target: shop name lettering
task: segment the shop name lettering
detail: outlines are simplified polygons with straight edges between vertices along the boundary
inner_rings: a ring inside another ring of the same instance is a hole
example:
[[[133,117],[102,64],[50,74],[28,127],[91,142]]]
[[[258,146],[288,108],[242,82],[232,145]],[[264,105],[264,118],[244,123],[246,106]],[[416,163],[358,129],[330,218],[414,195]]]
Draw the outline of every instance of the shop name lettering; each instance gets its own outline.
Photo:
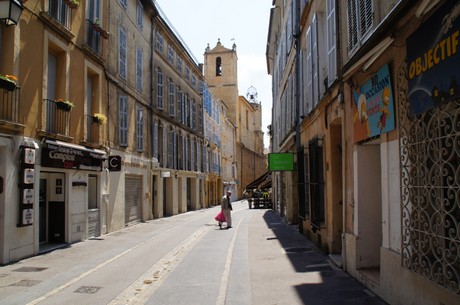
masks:
[[[385,87],[389,87],[390,86],[390,82],[389,75],[386,75],[383,79],[379,80],[378,75],[375,75],[371,80],[372,85],[371,89],[365,92],[365,94],[367,102],[367,115],[370,116],[380,111],[381,105],[381,97],[380,93],[384,90]]]
[[[83,152],[73,149],[60,146],[48,145],[49,150],[50,148],[49,155],[50,159],[53,159],[62,160],[63,163],[65,168],[72,168],[74,164],[75,158],[77,156],[83,156]]]
[[[459,42],[459,29],[450,36],[442,40],[433,47],[426,52],[420,57],[418,57],[410,63],[409,70],[409,79],[411,80],[432,68],[436,65],[457,53]]]

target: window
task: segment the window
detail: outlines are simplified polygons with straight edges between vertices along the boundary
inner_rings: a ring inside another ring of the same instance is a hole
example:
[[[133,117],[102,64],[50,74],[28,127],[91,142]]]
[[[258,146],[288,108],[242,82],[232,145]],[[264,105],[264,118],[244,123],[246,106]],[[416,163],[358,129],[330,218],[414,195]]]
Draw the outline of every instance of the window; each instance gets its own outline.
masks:
[[[70,9],[68,5],[62,0],[50,0],[49,3],[49,15],[51,16],[66,27],[69,28],[70,26]]]
[[[171,77],[168,81],[169,93],[168,99],[169,109],[169,115],[171,116],[175,116],[175,85]]]
[[[173,47],[170,44],[168,47],[168,61],[172,64],[174,64],[174,61],[175,55]]]
[[[336,78],[337,72],[337,63],[336,40],[336,21],[335,4],[335,0],[327,0],[326,4],[327,34],[327,52],[328,56],[327,71],[328,86],[330,86]]]
[[[177,86],[177,119],[180,123],[181,121],[182,111],[182,107],[183,93],[180,86]]]
[[[183,69],[183,61],[181,57],[177,56],[177,69],[179,73],[182,73]]]
[[[128,100],[127,96],[119,96],[119,145],[122,146],[128,146]]]
[[[318,65],[317,34],[317,30],[316,15],[315,15],[310,26],[307,30],[306,37],[306,42],[307,48],[305,53],[306,59],[306,66],[303,72],[305,81],[306,87],[304,91],[305,95],[304,100],[304,109],[309,113],[313,110],[318,101],[319,95],[318,69]]]
[[[143,6],[140,1],[138,1],[137,8],[137,24],[139,29],[142,30],[143,28]]]
[[[156,41],[156,46],[157,50],[161,53],[163,53],[163,46],[164,42],[163,37],[161,34],[162,33],[157,32]]]
[[[127,0],[120,0],[121,5],[125,8],[127,8]]]
[[[143,64],[143,52],[141,48],[138,48],[136,54],[136,86],[138,91],[142,92],[143,88],[143,68],[142,70]]]
[[[221,57],[217,57],[216,60],[216,76],[221,76],[222,74],[222,62]]]
[[[119,32],[118,51],[119,73],[120,77],[124,79],[128,78],[127,77],[127,37],[126,33],[123,28],[119,28]]]
[[[185,76],[186,80],[190,81],[191,71],[189,67],[187,66],[185,69]]]
[[[348,0],[347,3],[348,36],[348,46],[349,52],[351,52],[362,43],[368,34],[369,34],[373,24],[373,9],[372,0]]]
[[[197,80],[195,75],[192,75],[192,77],[191,82],[193,87],[195,88],[197,83]]]
[[[156,120],[154,120],[152,135],[153,133],[153,157],[157,159],[158,161],[159,156],[158,151],[159,153],[159,144],[158,139],[159,141],[158,130],[158,121]]]
[[[87,6],[88,4],[87,29],[87,43],[95,52],[101,53],[101,33],[97,32],[92,26],[92,23],[96,20],[101,20],[100,7],[100,0],[89,0]]]
[[[144,111],[142,107],[138,106],[136,112],[136,147],[138,152],[140,152],[144,150]]]
[[[168,134],[168,168],[173,168],[174,166],[174,131],[172,127],[170,127]]]
[[[159,68],[157,68],[157,108],[162,109],[163,109],[164,105],[163,86],[163,74],[161,69]]]
[[[191,119],[191,128],[195,130],[196,130],[196,105],[195,100],[192,99],[192,103],[191,105],[192,107],[191,112],[192,110]]]
[[[399,144],[401,153],[400,163],[402,244],[401,254],[403,266],[408,269],[458,295],[460,283],[460,263],[459,259],[460,241],[459,237],[460,227],[460,185],[459,172],[460,164],[458,155],[460,150],[458,123],[460,119],[460,99],[445,103],[422,114],[411,115],[409,102],[406,98],[402,98],[399,114],[399,120],[401,127]],[[397,90],[402,96],[406,97],[407,83]],[[405,69],[399,72],[403,75],[408,75]]]
[[[309,189],[310,199],[310,205],[311,219],[313,228],[319,230],[322,222],[324,222],[325,218],[324,197],[324,181],[323,158],[323,153],[322,140],[317,138],[310,141],[308,149],[309,159],[309,180],[307,183]]]

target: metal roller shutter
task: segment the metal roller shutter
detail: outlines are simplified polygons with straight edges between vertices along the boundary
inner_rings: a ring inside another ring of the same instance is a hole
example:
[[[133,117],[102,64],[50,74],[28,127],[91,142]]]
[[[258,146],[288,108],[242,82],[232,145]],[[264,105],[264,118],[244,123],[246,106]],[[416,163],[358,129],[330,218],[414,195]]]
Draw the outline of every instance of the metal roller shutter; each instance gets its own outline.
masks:
[[[141,205],[142,183],[142,176],[127,176],[125,180],[125,224],[130,225],[141,221]]]

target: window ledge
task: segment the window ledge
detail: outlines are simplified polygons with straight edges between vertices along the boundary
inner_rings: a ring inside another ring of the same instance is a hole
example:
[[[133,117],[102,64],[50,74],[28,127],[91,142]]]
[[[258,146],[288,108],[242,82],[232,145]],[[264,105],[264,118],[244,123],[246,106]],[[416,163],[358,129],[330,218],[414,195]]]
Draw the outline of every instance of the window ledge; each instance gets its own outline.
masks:
[[[63,36],[66,40],[71,41],[75,36],[71,31],[58,21],[54,18],[47,12],[43,11],[40,12],[40,17],[44,23],[48,25],[51,28]]]
[[[6,132],[8,133],[17,135],[24,134],[25,125],[20,124],[18,123],[14,123],[2,120],[0,120],[0,132]]]
[[[37,136],[43,138],[49,138],[59,140],[66,142],[71,142],[73,141],[73,137],[68,136],[60,134],[48,132],[43,130],[37,130]]]

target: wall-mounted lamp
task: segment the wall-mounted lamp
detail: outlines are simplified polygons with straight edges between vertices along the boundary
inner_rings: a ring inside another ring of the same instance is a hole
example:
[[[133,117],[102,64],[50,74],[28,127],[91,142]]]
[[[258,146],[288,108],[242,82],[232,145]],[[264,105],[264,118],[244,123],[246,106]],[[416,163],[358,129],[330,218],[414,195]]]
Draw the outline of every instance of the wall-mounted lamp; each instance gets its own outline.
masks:
[[[16,25],[19,21],[21,13],[22,13],[23,7],[20,1],[18,0],[0,0],[0,21],[3,21],[7,26],[15,24]]]

